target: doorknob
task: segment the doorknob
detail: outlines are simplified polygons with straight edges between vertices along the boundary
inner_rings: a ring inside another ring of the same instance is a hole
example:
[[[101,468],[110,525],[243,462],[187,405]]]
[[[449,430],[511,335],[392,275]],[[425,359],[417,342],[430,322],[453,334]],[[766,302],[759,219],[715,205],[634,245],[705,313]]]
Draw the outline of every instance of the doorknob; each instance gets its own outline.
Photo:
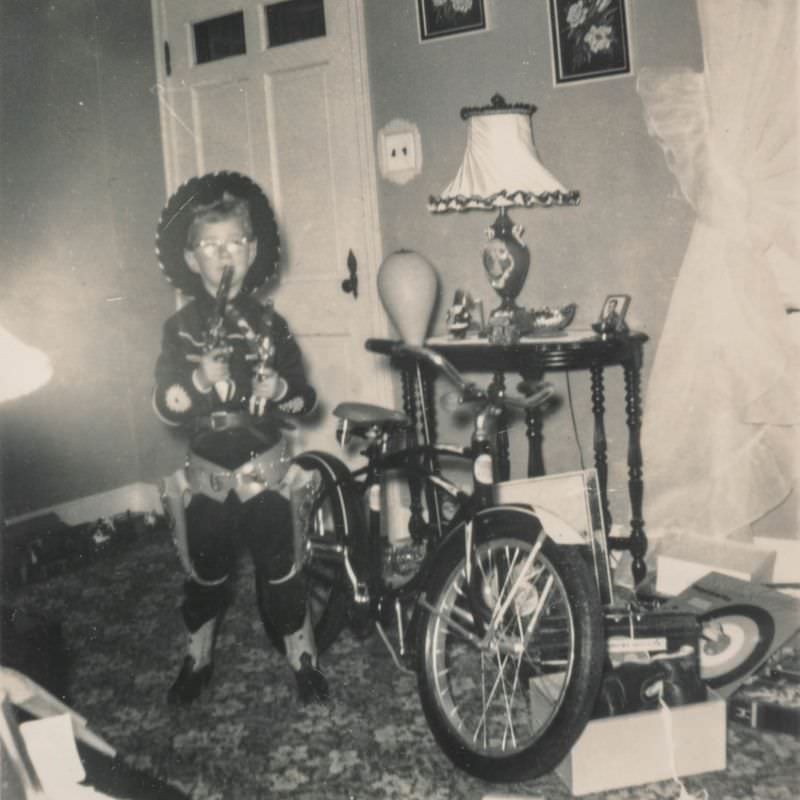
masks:
[[[354,299],[357,299],[358,293],[357,260],[352,250],[349,250],[347,261],[347,266],[350,277],[342,281],[341,286],[343,292],[353,294]]]

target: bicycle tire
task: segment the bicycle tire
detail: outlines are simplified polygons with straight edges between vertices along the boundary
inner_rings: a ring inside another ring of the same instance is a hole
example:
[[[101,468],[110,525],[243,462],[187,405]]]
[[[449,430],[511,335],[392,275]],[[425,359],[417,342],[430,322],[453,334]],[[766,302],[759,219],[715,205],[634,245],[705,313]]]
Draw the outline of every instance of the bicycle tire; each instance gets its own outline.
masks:
[[[347,486],[350,473],[345,464],[335,457],[323,452],[310,451],[294,457],[293,462],[305,470],[316,472],[320,477],[320,486],[307,517],[309,526],[313,526],[316,538],[327,540],[334,545],[349,545],[351,550],[356,550],[363,536],[363,528],[358,513],[358,506]],[[348,607],[353,593],[342,561],[321,561],[311,556],[303,565],[308,588],[309,606],[317,651],[321,653],[328,649],[338,637],[348,621]],[[268,639],[281,653],[285,652],[283,637],[278,633],[268,619],[263,619]]]
[[[463,771],[489,782],[527,781],[551,771],[568,753],[588,722],[600,685],[605,647],[600,599],[590,571],[579,554],[548,539],[533,513],[497,508],[477,516],[473,525],[473,548],[476,555],[468,586],[463,535],[450,536],[437,556],[424,592],[427,602],[437,613],[420,604],[416,641],[418,686],[422,707],[434,738],[451,761]],[[483,651],[466,638],[464,630],[479,639],[493,612],[499,608],[509,583],[518,590],[501,619],[503,633],[494,640],[505,643],[505,650]],[[525,630],[541,604],[543,610],[521,655],[513,657],[514,636]],[[530,569],[523,570],[523,562],[542,539]],[[553,578],[548,592],[541,578]],[[483,619],[483,625],[475,622],[475,613]],[[487,682],[490,668],[497,673]],[[459,622],[462,632],[453,627],[453,621]],[[484,604],[476,609],[475,596]]]

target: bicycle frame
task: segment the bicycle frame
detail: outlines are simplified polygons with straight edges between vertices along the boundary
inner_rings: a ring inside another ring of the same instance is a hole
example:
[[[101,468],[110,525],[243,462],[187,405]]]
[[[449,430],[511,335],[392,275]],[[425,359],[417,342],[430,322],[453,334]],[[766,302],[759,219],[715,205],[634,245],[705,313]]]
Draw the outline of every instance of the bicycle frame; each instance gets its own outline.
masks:
[[[381,609],[393,604],[396,616],[400,655],[405,655],[405,637],[398,605],[409,600],[420,602],[431,611],[425,600],[419,598],[430,564],[435,562],[436,554],[455,537],[463,537],[467,569],[472,565],[473,525],[487,523],[498,514],[506,520],[513,518],[515,525],[535,527],[561,545],[586,545],[585,537],[552,512],[522,505],[496,504],[492,495],[494,484],[478,483],[478,475],[486,473],[488,463],[478,461],[483,456],[491,457],[490,451],[447,445],[415,445],[392,451],[377,452],[387,443],[375,441],[367,448],[368,464],[340,475],[330,467],[330,457],[325,454],[316,454],[317,461],[335,480],[333,487],[337,493],[350,492],[366,500],[367,519],[358,521],[365,526],[366,536],[357,536],[350,530],[343,531],[344,545],[334,545],[309,537],[305,544],[307,555],[312,558],[341,560],[356,604],[370,611],[386,644],[398,664],[397,659],[378,622]],[[390,586],[384,578],[381,550],[390,544],[382,536],[382,510],[381,493],[385,490],[384,477],[394,470],[400,470],[411,486],[415,479],[421,489],[443,492],[455,501],[457,512],[446,524],[440,515],[435,521],[429,520],[420,539],[426,542],[428,549],[413,575],[400,586]],[[473,462],[477,491],[467,494],[457,484],[433,470],[429,465],[447,457],[462,458]],[[354,565],[350,542],[367,540],[372,557],[363,559],[359,566]],[[479,647],[485,647],[492,634],[491,623],[478,640],[471,633],[468,638]],[[530,554],[528,563],[533,563],[537,550]],[[448,619],[448,623],[460,628],[456,620]],[[520,575],[525,575],[526,563]]]
[[[330,455],[320,453],[305,453],[305,459],[311,458],[334,479],[333,485],[338,493],[350,492],[366,500],[367,518],[358,520],[356,524],[363,524],[366,537],[358,537],[350,530],[342,531],[345,542],[353,542],[358,538],[366,538],[373,549],[382,543],[381,524],[382,507],[381,494],[385,489],[384,480],[387,473],[399,469],[408,480],[412,493],[412,515],[415,510],[416,500],[413,496],[415,481],[417,493],[429,488],[429,496],[435,495],[435,489],[443,491],[459,503],[457,513],[446,527],[438,502],[434,505],[438,511],[436,520],[427,520],[424,533],[417,530],[418,538],[428,540],[435,546],[462,517],[461,509],[471,499],[458,485],[425,466],[432,459],[443,457],[469,458],[469,449],[445,445],[417,445],[378,455],[371,453],[367,464],[343,475],[332,468]],[[370,586],[374,590],[379,584],[377,576],[368,569],[354,567],[351,555],[345,547],[332,545],[309,536],[305,543],[307,556],[324,558],[334,556],[341,558],[357,603],[365,604],[371,601]],[[403,594],[412,593],[420,579],[419,573],[403,586]]]
[[[378,341],[367,349],[406,358],[403,387],[404,413],[364,403],[342,403],[333,411],[340,421],[340,443],[346,445],[349,433],[364,438],[366,465],[351,470],[336,456],[312,450],[297,457],[299,468],[316,473],[302,527],[309,579],[317,587],[314,628],[329,645],[348,622],[358,635],[369,626],[378,632],[398,669],[414,666],[422,708],[435,739],[454,764],[479,777],[496,781],[540,775],[561,761],[588,719],[599,685],[605,651],[599,597],[583,552],[567,552],[562,546],[588,545],[591,541],[552,510],[536,508],[515,485],[503,498],[505,484],[496,482],[495,445],[506,408],[529,409],[547,400],[552,387],[539,387],[522,400],[467,383],[446,361],[424,349]],[[425,420],[432,398],[419,364],[425,359],[454,380],[462,402],[478,401],[470,445],[461,447],[435,443],[436,433]],[[410,494],[408,536],[397,537],[384,526],[390,481],[395,475],[407,483]],[[452,457],[471,464],[472,491],[465,491],[438,468]],[[401,660],[382,626],[395,623]],[[446,513],[444,498],[452,498],[453,515]],[[405,390],[415,384],[417,397]]]

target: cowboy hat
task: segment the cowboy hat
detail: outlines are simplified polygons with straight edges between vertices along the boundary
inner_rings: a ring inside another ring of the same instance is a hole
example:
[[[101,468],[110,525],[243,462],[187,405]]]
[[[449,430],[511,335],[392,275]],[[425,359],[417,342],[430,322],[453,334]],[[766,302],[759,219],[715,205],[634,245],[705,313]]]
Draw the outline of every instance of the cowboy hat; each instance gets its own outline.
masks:
[[[245,278],[241,291],[246,295],[277,276],[280,254],[280,244],[276,220],[268,199],[262,189],[251,179],[237,172],[222,171],[191,178],[179,187],[170,198],[162,212],[158,224],[156,238],[156,254],[163,274],[171,284],[184,293],[193,296],[203,292],[203,287],[198,275],[189,269],[184,258],[188,232],[197,209],[218,202],[225,194],[246,200],[249,206],[254,238],[258,241],[257,255]]]

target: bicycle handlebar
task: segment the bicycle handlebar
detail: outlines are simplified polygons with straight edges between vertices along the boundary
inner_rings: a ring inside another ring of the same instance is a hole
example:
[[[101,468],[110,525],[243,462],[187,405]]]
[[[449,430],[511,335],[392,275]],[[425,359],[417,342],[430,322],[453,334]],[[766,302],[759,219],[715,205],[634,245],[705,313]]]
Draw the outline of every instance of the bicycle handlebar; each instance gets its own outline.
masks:
[[[443,373],[462,391],[468,391],[472,385],[467,382],[450,362],[434,350],[422,346],[410,345],[400,340],[366,339],[365,346],[367,350],[392,357],[402,358],[407,357],[417,361],[426,361]]]
[[[369,338],[365,342],[365,348],[369,351],[389,356],[394,355],[397,348],[404,343],[396,340]]]
[[[417,361],[426,361],[447,377],[460,390],[463,401],[481,400],[493,402],[526,411],[531,410],[541,405],[554,394],[555,388],[549,383],[542,383],[533,394],[525,398],[509,397],[503,394],[499,396],[495,394],[491,397],[487,391],[466,380],[451,362],[439,353],[429,348],[422,346],[410,345],[398,340],[374,339],[366,339],[365,346],[369,351],[393,357],[407,357]]]

